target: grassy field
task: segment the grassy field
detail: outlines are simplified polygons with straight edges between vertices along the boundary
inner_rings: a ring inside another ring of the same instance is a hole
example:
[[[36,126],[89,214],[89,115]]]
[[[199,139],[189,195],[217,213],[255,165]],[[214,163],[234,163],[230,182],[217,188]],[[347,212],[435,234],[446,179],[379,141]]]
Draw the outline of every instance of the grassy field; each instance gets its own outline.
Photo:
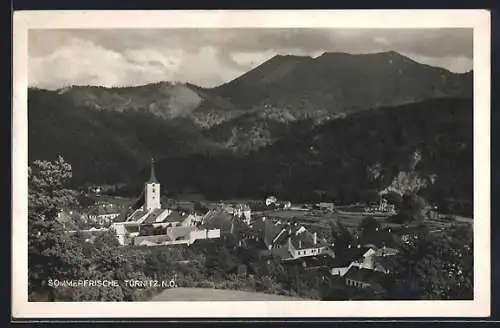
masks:
[[[152,298],[151,301],[303,301],[308,300],[296,297],[268,294],[264,293],[217,289],[205,288],[173,288],[171,289],[167,289]]]
[[[347,213],[343,214],[335,213],[324,213],[320,211],[303,211],[286,210],[282,211],[265,211],[257,213],[260,216],[266,216],[270,218],[277,218],[283,221],[291,220],[292,218],[299,223],[306,224],[320,225],[326,228],[330,222],[335,222],[338,220],[348,228],[353,228],[358,227],[360,223],[365,216],[355,213],[351,214]],[[374,216],[381,224],[385,223],[387,217],[383,216]]]

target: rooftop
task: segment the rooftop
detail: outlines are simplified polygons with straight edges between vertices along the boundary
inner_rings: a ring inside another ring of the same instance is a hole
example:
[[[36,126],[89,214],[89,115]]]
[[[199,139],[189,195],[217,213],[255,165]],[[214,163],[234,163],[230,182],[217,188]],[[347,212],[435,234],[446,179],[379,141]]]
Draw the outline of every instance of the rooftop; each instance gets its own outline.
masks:
[[[204,227],[210,229],[219,229],[222,231],[230,231],[233,223],[233,217],[229,214],[223,211],[219,210],[212,210],[207,213],[204,217],[202,222]]]
[[[154,209],[142,223],[143,224],[149,224],[156,223],[156,219],[165,211],[167,211],[164,209]]]
[[[258,233],[259,233],[264,240],[267,246],[272,244],[274,239],[282,232],[283,228],[278,226],[271,221],[272,220],[264,219],[258,219],[252,223],[252,228]]]
[[[347,272],[344,277],[348,279],[360,282],[382,284],[387,281],[387,275],[381,272],[353,266]]]
[[[144,210],[140,209],[136,211],[129,217],[128,216],[127,222],[137,222],[146,212]]]

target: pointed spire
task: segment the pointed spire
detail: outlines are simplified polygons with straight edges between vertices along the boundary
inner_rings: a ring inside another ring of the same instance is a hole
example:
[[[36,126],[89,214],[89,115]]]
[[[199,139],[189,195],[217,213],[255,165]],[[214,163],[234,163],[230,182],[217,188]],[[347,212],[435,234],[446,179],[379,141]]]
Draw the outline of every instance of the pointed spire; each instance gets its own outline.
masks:
[[[154,160],[152,157],[151,162],[151,172],[150,177],[148,182],[151,183],[158,183],[158,180],[156,178],[154,166]]]

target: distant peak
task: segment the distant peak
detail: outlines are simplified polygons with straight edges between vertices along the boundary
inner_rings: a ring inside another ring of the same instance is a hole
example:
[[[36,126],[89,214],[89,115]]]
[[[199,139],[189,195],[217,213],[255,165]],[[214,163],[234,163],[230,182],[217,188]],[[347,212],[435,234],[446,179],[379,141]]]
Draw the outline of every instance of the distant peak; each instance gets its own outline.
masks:
[[[356,57],[377,56],[387,56],[398,57],[402,57],[406,58],[406,57],[395,51],[391,50],[390,51],[386,51],[369,53],[357,53],[335,52],[325,52],[316,58],[335,57]]]
[[[301,55],[282,54],[281,54],[278,54],[274,56],[269,60],[276,60],[293,59],[312,59],[312,57],[311,56]]]

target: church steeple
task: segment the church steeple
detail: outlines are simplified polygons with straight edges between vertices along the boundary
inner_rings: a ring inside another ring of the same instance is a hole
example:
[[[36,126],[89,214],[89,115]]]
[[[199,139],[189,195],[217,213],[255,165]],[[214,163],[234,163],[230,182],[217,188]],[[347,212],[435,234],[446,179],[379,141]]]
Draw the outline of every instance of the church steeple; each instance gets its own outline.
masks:
[[[151,162],[151,170],[150,177],[148,182],[151,183],[158,183],[158,180],[156,178],[154,164],[154,160],[152,157]]]
[[[145,197],[144,210],[150,210],[159,209],[161,208],[160,195],[160,184],[157,179],[155,174],[154,165],[154,158],[151,161],[151,171],[149,180],[145,184]]]

